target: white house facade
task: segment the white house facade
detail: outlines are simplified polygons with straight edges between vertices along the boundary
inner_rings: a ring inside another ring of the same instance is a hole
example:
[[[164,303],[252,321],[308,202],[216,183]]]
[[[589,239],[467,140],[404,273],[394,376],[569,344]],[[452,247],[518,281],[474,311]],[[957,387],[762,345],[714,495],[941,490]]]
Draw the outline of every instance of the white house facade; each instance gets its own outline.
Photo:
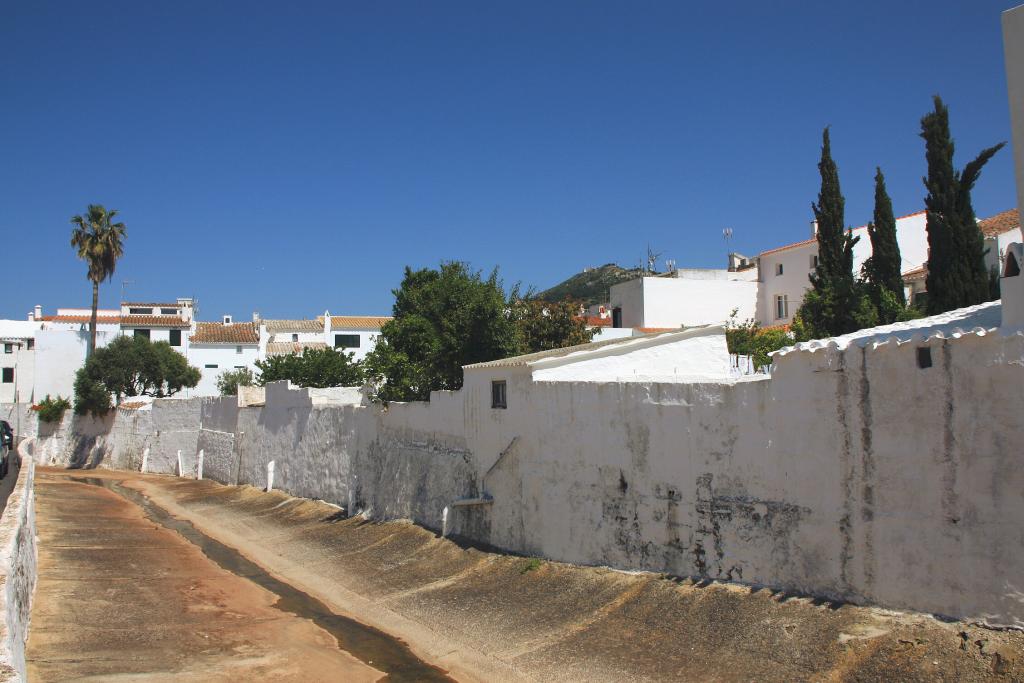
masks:
[[[131,336],[142,336],[153,342],[162,341],[169,343],[173,348],[187,357],[189,348],[189,339],[194,317],[194,301],[190,298],[178,298],[175,303],[144,303],[122,302],[120,313],[121,317],[120,326],[122,335]]]
[[[353,360],[362,361],[374,347],[383,325],[393,318],[382,316],[333,316],[326,312],[324,319],[324,340],[327,345],[340,351],[353,353]]]
[[[234,323],[227,316],[225,322],[196,322],[189,343],[187,355],[189,363],[201,371],[200,383],[194,388],[183,392],[183,397],[200,396],[215,396],[220,394],[217,385],[217,379],[223,372],[241,369],[248,369],[255,373],[256,369],[255,363],[260,357],[260,338],[259,327],[256,322]]]

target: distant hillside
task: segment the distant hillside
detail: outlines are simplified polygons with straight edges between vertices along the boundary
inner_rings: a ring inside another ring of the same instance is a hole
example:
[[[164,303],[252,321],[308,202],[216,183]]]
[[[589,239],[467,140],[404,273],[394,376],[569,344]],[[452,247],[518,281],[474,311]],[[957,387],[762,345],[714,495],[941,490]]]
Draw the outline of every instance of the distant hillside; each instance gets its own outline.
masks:
[[[637,268],[625,269],[611,263],[572,276],[559,284],[535,295],[536,299],[548,301],[559,301],[570,298],[582,301],[587,306],[595,304],[607,303],[609,290],[612,285],[641,277],[641,271]]]

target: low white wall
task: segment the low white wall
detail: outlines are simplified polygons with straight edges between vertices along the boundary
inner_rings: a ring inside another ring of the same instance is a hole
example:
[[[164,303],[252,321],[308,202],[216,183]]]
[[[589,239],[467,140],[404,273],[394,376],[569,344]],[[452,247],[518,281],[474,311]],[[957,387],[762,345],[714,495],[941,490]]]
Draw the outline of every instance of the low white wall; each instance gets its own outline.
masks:
[[[267,486],[267,464],[275,463],[275,487],[300,496],[323,499],[376,519],[399,517],[500,548],[565,561],[738,581],[827,597],[923,611],[1024,627],[1024,534],[1019,523],[1024,517],[1024,474],[1017,445],[1024,442],[1024,425],[1018,416],[1024,385],[1024,335],[990,332],[805,350],[776,356],[773,376],[694,383],[533,381],[521,367],[493,367],[469,372],[461,392],[434,392],[429,403],[394,403],[389,406],[318,405],[306,390],[292,390],[283,382],[266,387],[266,405],[239,407],[222,398],[154,402],[149,470],[171,472],[169,458],[180,447],[192,477],[197,449],[204,449],[204,475],[222,482]],[[119,453],[117,440],[140,440],[119,410],[103,448]],[[507,409],[490,408],[490,380],[507,381]],[[932,366],[919,367],[918,352],[929,348]],[[103,464],[131,460],[109,456]]]
[[[33,488],[35,465],[27,458],[20,470],[18,479],[0,519],[0,611],[4,620],[0,626],[0,681],[26,681],[25,646],[29,632],[31,603],[37,576],[37,561],[34,493]]]

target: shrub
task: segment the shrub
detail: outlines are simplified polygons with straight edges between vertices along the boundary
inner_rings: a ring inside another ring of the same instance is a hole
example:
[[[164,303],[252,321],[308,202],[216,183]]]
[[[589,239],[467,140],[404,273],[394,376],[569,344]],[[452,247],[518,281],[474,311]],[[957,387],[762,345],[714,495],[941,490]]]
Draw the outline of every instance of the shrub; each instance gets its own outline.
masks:
[[[58,395],[55,399],[48,394],[45,398],[37,404],[36,409],[39,419],[44,422],[53,423],[60,422],[65,411],[71,407],[71,402],[66,398]]]
[[[216,383],[218,389],[222,396],[230,396],[237,395],[239,386],[251,386],[255,384],[255,378],[251,370],[247,368],[242,368],[234,370],[226,371],[218,376]]]

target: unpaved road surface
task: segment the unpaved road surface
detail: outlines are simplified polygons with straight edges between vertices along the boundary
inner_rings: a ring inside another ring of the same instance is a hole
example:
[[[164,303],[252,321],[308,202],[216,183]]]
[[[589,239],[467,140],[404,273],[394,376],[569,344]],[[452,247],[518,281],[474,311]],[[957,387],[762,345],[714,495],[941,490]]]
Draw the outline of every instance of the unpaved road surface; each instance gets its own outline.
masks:
[[[810,600],[767,590],[536,561],[465,548],[406,522],[377,523],[345,516],[327,504],[209,482],[105,470],[84,472],[41,468],[37,471],[40,577],[33,609],[28,655],[31,680],[258,680],[359,681],[388,676],[387,680],[455,680],[617,681],[1024,681],[1024,635],[928,617]]]
[[[101,487],[72,481],[64,472],[58,476],[40,471],[36,486],[39,535],[39,571],[27,656],[31,681],[104,680],[229,680],[376,681],[382,674],[340,650],[332,637],[309,621],[273,608],[276,597],[254,584],[219,567],[186,539],[146,518],[141,508],[115,493]]]

